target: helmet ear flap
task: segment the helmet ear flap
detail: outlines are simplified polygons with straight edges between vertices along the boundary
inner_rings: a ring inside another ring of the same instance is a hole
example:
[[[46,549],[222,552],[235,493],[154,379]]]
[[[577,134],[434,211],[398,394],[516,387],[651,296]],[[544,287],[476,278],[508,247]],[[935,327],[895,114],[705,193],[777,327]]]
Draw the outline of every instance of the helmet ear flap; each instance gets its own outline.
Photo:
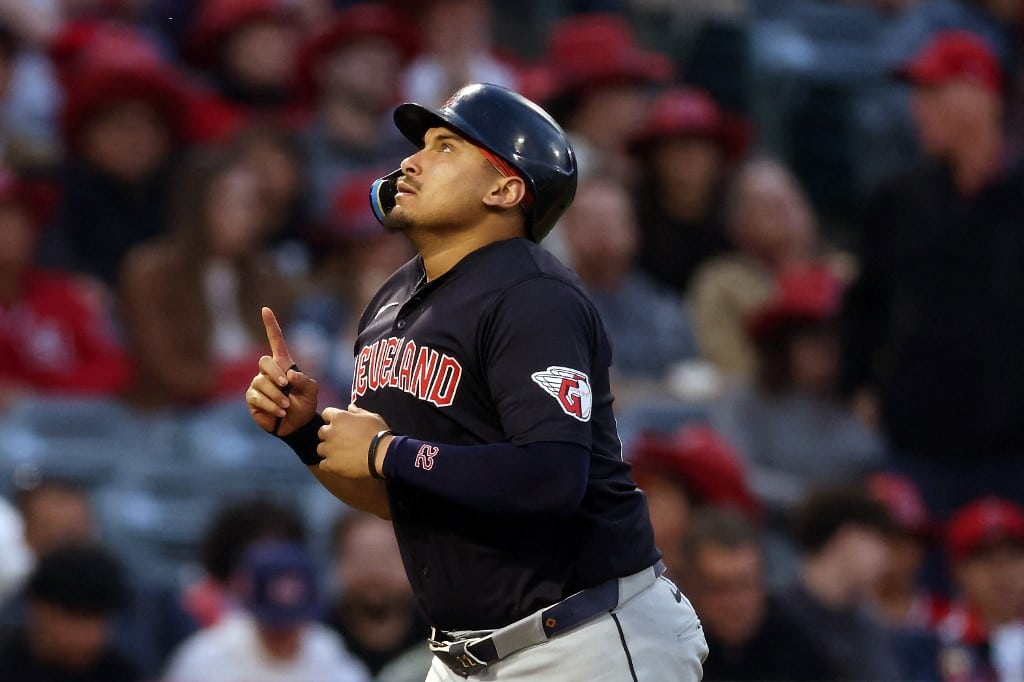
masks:
[[[379,222],[383,223],[386,215],[395,207],[397,190],[397,180],[402,174],[401,167],[373,182],[370,188],[369,197],[371,206],[375,216]]]

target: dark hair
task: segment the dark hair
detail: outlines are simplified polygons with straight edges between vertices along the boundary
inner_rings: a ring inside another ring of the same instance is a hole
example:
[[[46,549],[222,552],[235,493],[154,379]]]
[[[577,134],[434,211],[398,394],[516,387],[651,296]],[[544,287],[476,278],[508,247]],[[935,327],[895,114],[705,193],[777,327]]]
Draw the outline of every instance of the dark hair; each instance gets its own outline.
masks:
[[[100,546],[83,544],[72,544],[57,548],[43,556],[28,580],[26,591],[30,599],[54,605],[70,613],[87,616],[106,616],[116,611],[126,602],[127,594],[121,564],[115,556]]]
[[[878,501],[873,498],[859,485],[844,485],[818,489],[810,494],[799,507],[796,515],[794,535],[797,543],[805,554],[815,554],[822,550],[843,526],[856,525],[875,530],[884,535],[892,534],[896,529],[886,508]]]
[[[692,561],[703,548],[710,546],[716,546],[732,549],[748,547],[760,548],[760,539],[757,528],[744,514],[735,508],[710,506],[696,512],[689,525],[683,544],[686,554]]]
[[[214,580],[225,583],[231,578],[247,548],[257,540],[268,538],[292,540],[303,544],[307,538],[302,520],[295,512],[271,499],[263,497],[255,497],[229,503],[218,511],[205,534],[200,547],[201,563],[204,569]]]

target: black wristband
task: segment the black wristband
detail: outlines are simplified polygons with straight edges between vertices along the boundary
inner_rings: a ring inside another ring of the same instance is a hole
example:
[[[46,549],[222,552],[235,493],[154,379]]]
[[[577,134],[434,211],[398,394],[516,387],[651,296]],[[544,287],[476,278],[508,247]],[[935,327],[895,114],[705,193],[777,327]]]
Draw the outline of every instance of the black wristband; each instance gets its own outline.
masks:
[[[307,424],[287,436],[277,436],[292,449],[306,466],[317,466],[323,458],[317,453],[317,447],[320,442],[318,432],[321,426],[326,424],[318,412]]]
[[[380,480],[384,480],[384,476],[377,470],[376,463],[376,454],[380,439],[387,435],[395,435],[393,431],[389,429],[385,429],[378,432],[371,441],[368,449],[367,460],[369,472],[373,478]]]

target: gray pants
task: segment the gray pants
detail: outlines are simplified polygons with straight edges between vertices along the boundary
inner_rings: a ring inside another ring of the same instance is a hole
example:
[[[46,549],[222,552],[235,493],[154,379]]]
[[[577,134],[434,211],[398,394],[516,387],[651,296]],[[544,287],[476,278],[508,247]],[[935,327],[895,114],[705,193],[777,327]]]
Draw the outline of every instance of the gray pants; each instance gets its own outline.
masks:
[[[702,663],[709,652],[702,628],[691,604],[667,578],[660,577],[650,586],[610,613],[602,615],[575,629],[541,644],[522,650],[488,667],[485,671],[470,678],[482,682],[600,682],[699,682],[702,677]],[[435,657],[425,682],[462,682],[463,678],[456,675]]]

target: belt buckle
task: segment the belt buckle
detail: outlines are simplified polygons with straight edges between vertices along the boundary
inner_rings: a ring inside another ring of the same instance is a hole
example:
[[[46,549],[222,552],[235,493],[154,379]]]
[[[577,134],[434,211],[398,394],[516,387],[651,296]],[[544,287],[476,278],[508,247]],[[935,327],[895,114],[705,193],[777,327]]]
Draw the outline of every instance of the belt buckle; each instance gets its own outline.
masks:
[[[478,658],[469,651],[467,646],[479,640],[467,640],[451,642],[441,642],[429,640],[429,650],[457,675],[464,677],[481,672],[487,668],[488,664]]]

